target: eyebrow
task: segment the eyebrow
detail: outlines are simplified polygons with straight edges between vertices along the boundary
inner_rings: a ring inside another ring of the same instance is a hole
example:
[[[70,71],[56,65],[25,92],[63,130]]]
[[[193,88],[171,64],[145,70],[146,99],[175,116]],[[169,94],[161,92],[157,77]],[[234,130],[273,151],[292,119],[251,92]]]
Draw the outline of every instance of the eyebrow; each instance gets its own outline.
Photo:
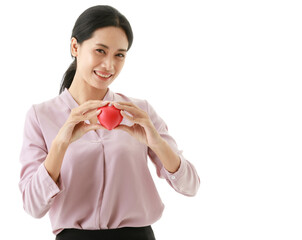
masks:
[[[110,48],[106,45],[99,43],[98,43],[95,45],[101,46],[107,49],[108,49]],[[118,49],[118,51],[122,51],[127,52],[127,50],[125,49]]]

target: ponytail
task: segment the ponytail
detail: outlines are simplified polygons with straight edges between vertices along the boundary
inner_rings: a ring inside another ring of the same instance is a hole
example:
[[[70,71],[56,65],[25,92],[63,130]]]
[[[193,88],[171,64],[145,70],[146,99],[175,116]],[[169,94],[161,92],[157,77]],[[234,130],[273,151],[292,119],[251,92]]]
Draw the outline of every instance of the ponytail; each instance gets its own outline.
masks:
[[[65,88],[69,89],[69,86],[70,88],[72,82],[75,75],[76,69],[76,59],[74,59],[74,60],[70,65],[69,67],[64,74],[61,85],[60,90],[60,95],[64,90]]]

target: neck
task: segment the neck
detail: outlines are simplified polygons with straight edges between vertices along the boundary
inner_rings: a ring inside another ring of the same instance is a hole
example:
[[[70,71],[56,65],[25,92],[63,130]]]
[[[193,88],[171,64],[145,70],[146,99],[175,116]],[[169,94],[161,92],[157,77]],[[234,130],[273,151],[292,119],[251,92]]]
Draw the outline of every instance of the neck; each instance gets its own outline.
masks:
[[[80,80],[75,76],[71,85],[69,89],[68,89],[70,93],[77,103],[80,105],[85,102],[89,100],[103,100],[103,99],[107,92],[108,88],[104,89],[98,89],[91,86],[84,80]]]

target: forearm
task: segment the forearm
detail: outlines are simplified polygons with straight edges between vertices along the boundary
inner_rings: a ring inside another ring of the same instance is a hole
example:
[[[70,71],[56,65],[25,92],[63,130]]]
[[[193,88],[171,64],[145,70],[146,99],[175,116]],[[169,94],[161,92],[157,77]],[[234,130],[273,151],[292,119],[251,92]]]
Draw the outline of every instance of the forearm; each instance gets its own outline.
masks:
[[[44,162],[45,167],[47,171],[53,180],[57,183],[59,177],[62,164],[65,153],[68,147],[68,144],[62,142],[56,139],[53,140],[55,141],[53,141],[49,152]]]
[[[170,172],[170,173],[174,173],[179,169],[181,161],[179,156],[174,152],[167,142],[167,141],[162,138],[161,137],[157,145],[152,147],[151,148],[154,153],[155,153],[162,163],[166,170]]]

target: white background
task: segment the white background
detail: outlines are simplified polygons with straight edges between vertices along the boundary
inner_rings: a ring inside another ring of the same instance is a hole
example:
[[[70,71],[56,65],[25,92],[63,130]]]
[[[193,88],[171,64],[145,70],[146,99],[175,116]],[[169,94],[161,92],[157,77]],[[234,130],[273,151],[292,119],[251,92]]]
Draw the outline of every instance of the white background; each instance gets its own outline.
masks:
[[[162,217],[153,227],[157,240],[171,239],[176,240],[188,239],[207,240],[230,239],[302,239],[302,161],[301,67],[302,61],[302,9],[299,1],[281,0],[226,1],[222,0],[200,1],[165,1],[161,0],[143,1],[18,1],[1,2],[0,9],[1,85],[1,166],[0,183],[1,195],[0,214],[1,238],[9,239],[54,240],[48,216],[41,219],[34,219],[23,211],[21,195],[18,186],[20,168],[19,159],[25,114],[31,105],[55,97],[58,93],[62,76],[71,61],[69,46],[71,31],[77,17],[87,8],[99,4],[108,4],[114,6],[128,18],[134,30],[134,43],[129,52],[123,71],[111,86],[112,90],[133,97],[147,99],[168,124],[171,134],[176,140],[185,157],[195,165],[200,176],[201,186],[196,197],[190,198],[176,193],[165,181],[156,177],[154,167],[149,166],[166,208]]]

